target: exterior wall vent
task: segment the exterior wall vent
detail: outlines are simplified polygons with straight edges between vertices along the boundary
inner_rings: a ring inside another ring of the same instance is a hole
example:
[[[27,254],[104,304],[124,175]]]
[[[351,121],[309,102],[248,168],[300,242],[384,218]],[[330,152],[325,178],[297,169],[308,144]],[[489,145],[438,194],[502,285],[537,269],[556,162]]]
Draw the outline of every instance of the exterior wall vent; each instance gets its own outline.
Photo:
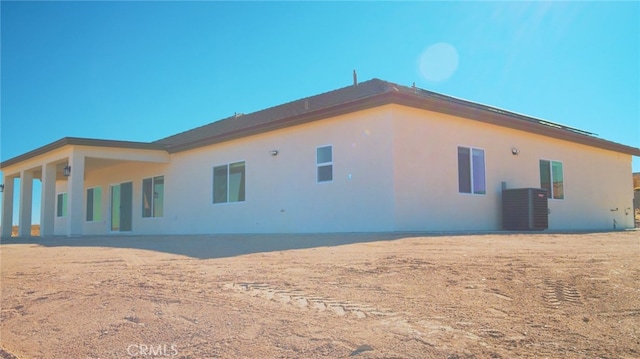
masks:
[[[518,189],[506,189],[502,191],[502,217],[504,230],[543,230],[548,229],[548,195],[546,189],[534,188],[522,188]]]

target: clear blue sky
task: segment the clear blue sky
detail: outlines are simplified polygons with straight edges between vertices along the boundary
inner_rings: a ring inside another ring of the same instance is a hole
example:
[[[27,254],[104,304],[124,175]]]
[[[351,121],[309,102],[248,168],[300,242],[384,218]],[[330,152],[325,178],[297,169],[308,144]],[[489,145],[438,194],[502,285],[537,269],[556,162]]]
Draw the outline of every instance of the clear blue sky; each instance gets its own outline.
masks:
[[[250,112],[349,85],[355,68],[361,81],[375,77],[406,85],[415,82],[418,87],[572,126],[595,133],[605,139],[640,148],[640,2],[630,2],[321,2],[11,2],[1,1],[1,88],[0,159],[5,160],[67,136],[140,141],[151,141],[242,112]],[[634,158],[633,171],[640,171],[640,158]]]

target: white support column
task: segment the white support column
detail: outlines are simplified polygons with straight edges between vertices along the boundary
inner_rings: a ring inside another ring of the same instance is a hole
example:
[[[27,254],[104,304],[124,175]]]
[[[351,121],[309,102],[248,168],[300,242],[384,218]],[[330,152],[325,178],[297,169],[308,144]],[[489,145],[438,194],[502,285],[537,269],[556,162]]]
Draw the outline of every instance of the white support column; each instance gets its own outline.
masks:
[[[11,237],[12,233],[13,221],[13,212],[14,190],[14,177],[9,177],[5,175],[3,179],[4,189],[2,195],[2,220],[0,224],[2,230],[1,237]]]
[[[55,204],[56,194],[56,165],[48,163],[42,166],[42,180],[41,203],[40,231],[42,237],[50,236],[54,236],[55,214],[56,208]]]
[[[19,221],[18,235],[21,237],[27,237],[31,236],[31,227],[33,187],[33,171],[22,171],[20,179],[20,198]]]
[[[71,172],[68,178],[68,219],[67,226],[68,228],[67,235],[71,237],[74,236],[80,236],[83,234],[84,192],[84,176],[85,158],[83,154],[78,154],[75,150],[69,158],[69,166],[71,166]]]

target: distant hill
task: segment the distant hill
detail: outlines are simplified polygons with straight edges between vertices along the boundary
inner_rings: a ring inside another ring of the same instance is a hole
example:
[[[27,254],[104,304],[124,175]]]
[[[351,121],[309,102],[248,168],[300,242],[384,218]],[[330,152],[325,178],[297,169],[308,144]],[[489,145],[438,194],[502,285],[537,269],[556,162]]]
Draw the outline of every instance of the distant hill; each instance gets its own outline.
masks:
[[[633,183],[634,189],[636,189],[640,188],[640,172],[636,173],[633,173]]]

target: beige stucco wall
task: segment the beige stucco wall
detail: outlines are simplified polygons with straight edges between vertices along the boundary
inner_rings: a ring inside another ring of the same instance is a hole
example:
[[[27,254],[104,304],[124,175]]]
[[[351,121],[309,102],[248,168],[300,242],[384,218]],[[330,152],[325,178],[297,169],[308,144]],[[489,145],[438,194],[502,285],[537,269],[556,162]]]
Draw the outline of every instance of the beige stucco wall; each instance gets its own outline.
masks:
[[[389,231],[393,228],[393,205],[391,124],[390,111],[368,110],[210,146],[172,155],[171,165],[167,173],[167,191],[165,211],[171,224],[171,232],[180,233],[187,231],[191,233],[314,232]],[[213,166],[245,160],[246,166],[246,201],[237,203],[212,204],[212,188]],[[329,183],[316,183],[316,147],[333,144],[333,181]],[[271,150],[278,150],[277,157],[270,154]]]
[[[86,160],[89,167],[98,167],[95,169],[86,171],[84,181],[82,216],[83,228],[83,235],[95,235],[111,233],[111,186],[127,182],[132,182],[133,189],[132,200],[132,221],[133,233],[146,234],[165,234],[169,227],[164,218],[142,218],[142,179],[162,175],[166,172],[168,165],[163,163],[127,162],[115,161],[110,165],[100,161],[99,165],[95,166],[93,157]],[[93,221],[86,221],[86,200],[87,189],[100,187],[102,191],[102,219]],[[55,217],[55,235],[67,235],[66,225],[68,218],[64,217]],[[66,179],[56,181],[56,194],[68,191]]]
[[[618,228],[633,228],[630,206],[633,196],[630,177],[631,169],[631,156],[555,139],[428,111],[419,110],[393,105],[395,214],[394,230],[501,230],[501,195],[502,181],[507,182],[507,188],[540,187],[539,160],[545,159],[563,162],[565,200],[549,199],[550,212],[549,223],[550,229],[612,229],[615,218]],[[485,158],[487,191],[486,195],[459,194],[458,189],[457,146],[484,148]],[[521,152],[515,157],[510,150],[515,147]]]
[[[159,234],[166,233],[169,227],[164,217],[150,218],[142,218],[142,180],[146,178],[164,175],[168,167],[168,164],[161,164],[138,162],[126,162],[100,168],[94,171],[88,172],[85,178],[85,198],[87,188],[102,187],[102,220],[89,222],[85,220],[83,227],[85,234],[102,234],[111,232],[111,186],[127,182],[132,182],[133,191],[132,196],[132,223],[133,233],[150,234]],[[86,219],[86,209],[83,218]]]
[[[70,156],[85,157],[85,173],[82,194],[82,233],[86,235],[110,233],[110,191],[112,185],[133,182],[133,234],[336,232],[491,230],[501,230],[501,182],[506,182],[508,188],[539,187],[539,159],[563,162],[565,200],[549,200],[551,230],[612,229],[614,219],[618,228],[633,228],[632,203],[631,156],[442,114],[395,105],[380,107],[169,155],[163,152],[75,146],[62,148],[3,170],[18,174],[25,170],[37,170],[45,163],[64,165]],[[483,195],[458,194],[457,146],[482,148],[485,152],[487,193]],[[212,204],[213,167],[238,161],[246,161],[246,201],[237,203]],[[159,218],[142,218],[142,179],[156,176],[165,176],[164,216]],[[316,147],[333,145],[333,182],[316,183]],[[86,188],[102,187],[102,220],[86,222]],[[55,217],[55,235],[68,234],[67,218]],[[68,192],[67,179],[57,179],[55,193]],[[517,156],[512,155],[511,148],[520,150]],[[272,150],[278,150],[278,156],[271,156]]]

